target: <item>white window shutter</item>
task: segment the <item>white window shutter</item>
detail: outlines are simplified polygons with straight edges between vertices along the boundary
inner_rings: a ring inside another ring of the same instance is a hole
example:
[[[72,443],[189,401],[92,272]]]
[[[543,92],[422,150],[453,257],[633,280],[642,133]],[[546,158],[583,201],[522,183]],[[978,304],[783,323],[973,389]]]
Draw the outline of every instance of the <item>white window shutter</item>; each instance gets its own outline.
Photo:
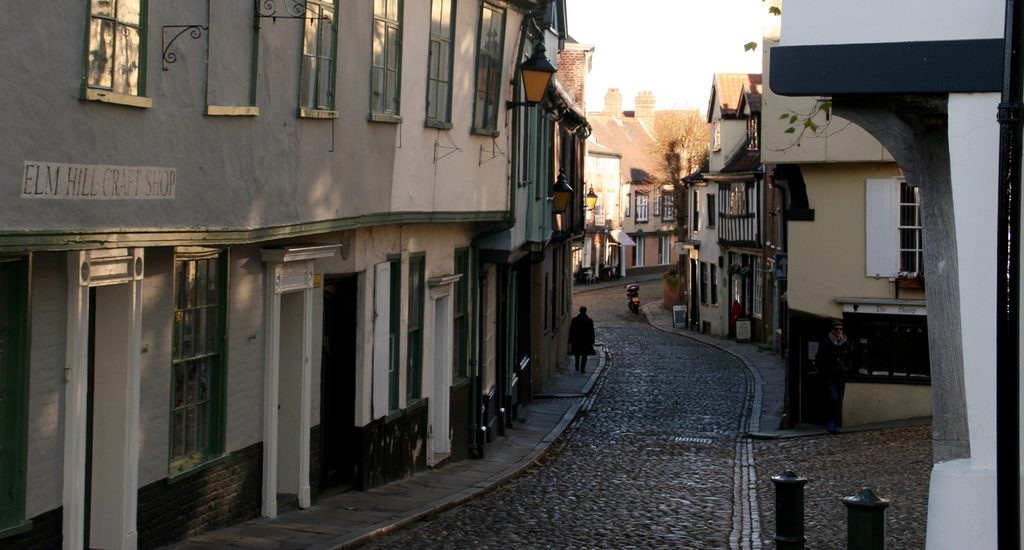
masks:
[[[899,211],[899,179],[866,179],[866,276],[896,278],[899,266],[899,246],[898,233]]]
[[[383,262],[375,265],[374,298],[372,399],[372,417],[376,419],[386,416],[389,410],[389,385],[390,381],[389,372],[391,347],[389,343],[390,335],[390,262]]]

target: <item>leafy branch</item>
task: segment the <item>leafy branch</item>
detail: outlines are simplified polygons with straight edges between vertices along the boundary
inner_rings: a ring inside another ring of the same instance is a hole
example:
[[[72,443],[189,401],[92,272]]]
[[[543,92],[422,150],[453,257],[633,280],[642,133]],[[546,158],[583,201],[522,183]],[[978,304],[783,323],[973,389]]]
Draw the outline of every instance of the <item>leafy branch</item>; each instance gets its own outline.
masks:
[[[768,14],[776,16],[781,16],[782,12],[780,7],[775,5],[770,5],[768,8]],[[757,41],[752,41],[744,44],[744,51],[753,51],[757,49],[758,45]],[[762,0],[763,3],[767,0]]]

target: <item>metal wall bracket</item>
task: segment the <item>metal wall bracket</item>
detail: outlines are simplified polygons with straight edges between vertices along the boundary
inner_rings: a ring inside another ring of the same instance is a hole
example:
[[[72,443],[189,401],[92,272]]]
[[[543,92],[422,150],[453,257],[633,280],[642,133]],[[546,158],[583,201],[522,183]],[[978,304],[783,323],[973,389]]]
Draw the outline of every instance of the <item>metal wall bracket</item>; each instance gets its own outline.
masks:
[[[482,166],[485,163],[505,154],[503,150],[501,150],[497,143],[496,139],[492,138],[491,146],[488,150],[482,143],[480,147],[480,153],[478,165]]]
[[[162,68],[165,72],[169,69],[168,65],[177,62],[177,56],[175,52],[171,52],[170,48],[179,37],[188,32],[194,41],[202,37],[204,31],[208,31],[208,27],[204,25],[167,25],[162,27]],[[168,29],[181,29],[169,40],[167,40]]]
[[[278,4],[279,0],[255,0],[254,19],[254,28],[260,29],[260,19],[269,18],[276,24],[277,19],[321,19],[333,23],[329,17],[319,16],[312,17],[308,15],[308,7],[305,0],[280,0],[281,8]]]
[[[450,155],[462,151],[462,148],[458,147],[450,136],[450,132],[438,129],[434,147],[434,156],[433,160],[435,164],[440,160],[445,158]],[[446,145],[440,143],[440,136],[444,135],[448,144]],[[439,150],[445,150],[444,154],[439,154]]]

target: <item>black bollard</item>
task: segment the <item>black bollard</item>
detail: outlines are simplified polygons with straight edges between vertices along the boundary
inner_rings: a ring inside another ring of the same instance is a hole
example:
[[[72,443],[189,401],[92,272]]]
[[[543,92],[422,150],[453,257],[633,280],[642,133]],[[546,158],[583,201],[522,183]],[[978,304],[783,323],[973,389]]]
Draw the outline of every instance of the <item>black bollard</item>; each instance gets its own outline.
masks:
[[[776,492],[776,534],[774,538],[777,550],[803,550],[807,539],[804,535],[804,498],[803,489],[808,480],[797,476],[793,471],[785,471],[781,475],[772,477]]]
[[[842,502],[847,506],[848,526],[848,550],[885,550],[885,509],[889,506],[889,501],[879,497],[871,488],[864,488],[854,496],[841,498]]]

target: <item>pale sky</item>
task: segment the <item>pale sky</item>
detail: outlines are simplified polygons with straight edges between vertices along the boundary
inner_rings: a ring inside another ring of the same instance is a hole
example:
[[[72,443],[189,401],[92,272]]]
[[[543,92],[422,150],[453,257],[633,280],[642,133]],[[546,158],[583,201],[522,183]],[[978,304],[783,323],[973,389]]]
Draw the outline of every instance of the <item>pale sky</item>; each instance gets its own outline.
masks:
[[[580,44],[594,45],[593,67],[587,77],[586,107],[589,112],[603,109],[605,92],[611,87],[619,88],[623,97],[623,109],[630,110],[638,91],[651,90],[656,97],[656,109],[698,109],[704,114],[708,104],[713,74],[717,72],[761,73],[761,31],[767,17],[768,4],[760,0],[581,0],[567,0],[568,34]],[[760,46],[753,52],[744,52],[744,44],[756,40]]]

